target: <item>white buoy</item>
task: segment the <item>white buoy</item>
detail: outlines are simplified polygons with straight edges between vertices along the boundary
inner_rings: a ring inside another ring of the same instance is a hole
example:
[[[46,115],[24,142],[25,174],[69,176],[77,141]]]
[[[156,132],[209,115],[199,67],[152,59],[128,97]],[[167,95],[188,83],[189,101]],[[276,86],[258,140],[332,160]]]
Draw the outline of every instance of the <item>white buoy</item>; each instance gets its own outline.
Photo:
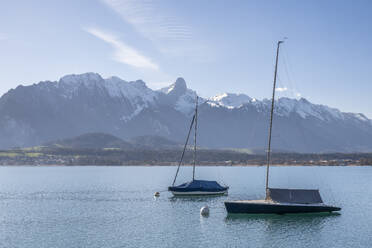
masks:
[[[159,197],[160,196],[160,192],[155,192],[154,195],[154,197]]]
[[[208,216],[209,214],[209,207],[207,206],[205,206],[200,209],[200,214],[203,216]]]

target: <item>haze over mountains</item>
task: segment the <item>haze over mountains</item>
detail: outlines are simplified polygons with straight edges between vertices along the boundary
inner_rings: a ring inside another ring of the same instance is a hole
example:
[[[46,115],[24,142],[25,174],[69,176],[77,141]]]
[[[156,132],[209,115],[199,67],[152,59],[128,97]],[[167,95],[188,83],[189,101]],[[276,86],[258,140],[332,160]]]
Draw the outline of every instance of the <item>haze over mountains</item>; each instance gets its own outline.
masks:
[[[87,133],[75,137],[52,141],[44,144],[43,145],[44,148],[56,148],[79,149],[101,149],[108,150],[116,148],[122,150],[148,150],[173,149],[181,148],[181,145],[175,142],[169,140],[161,136],[153,136],[151,135],[134,137],[127,141],[121,139],[112,135],[104,133]]]
[[[104,79],[97,73],[87,73],[79,75],[68,75],[55,82],[46,81],[28,86],[20,86],[5,93],[0,99],[0,148],[33,146],[56,140],[69,138],[87,133],[107,133],[126,140],[139,136],[162,136],[177,143],[184,142],[193,112],[196,92],[187,88],[186,81],[179,77],[173,85],[156,91],[148,88],[142,80],[128,82],[116,77]],[[361,152],[372,151],[372,122],[361,113],[344,113],[326,106],[313,104],[303,98],[299,99],[279,98],[276,102],[273,133],[273,149],[300,152]],[[198,130],[198,142],[200,146],[212,148],[237,148],[264,149],[267,141],[268,122],[270,107],[270,99],[258,100],[243,94],[226,93],[207,99],[200,99]]]

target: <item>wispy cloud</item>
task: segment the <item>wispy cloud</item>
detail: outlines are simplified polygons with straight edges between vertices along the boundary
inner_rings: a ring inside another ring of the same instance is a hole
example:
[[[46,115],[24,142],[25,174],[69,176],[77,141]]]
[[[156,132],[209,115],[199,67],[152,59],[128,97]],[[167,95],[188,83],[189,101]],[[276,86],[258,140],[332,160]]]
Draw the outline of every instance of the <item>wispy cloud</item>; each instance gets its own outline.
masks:
[[[133,48],[129,46],[119,39],[114,35],[101,30],[96,28],[88,28],[84,29],[89,33],[111,45],[114,49],[114,54],[113,59],[118,62],[133,66],[138,68],[142,68],[155,70],[159,69],[158,65],[154,63],[151,59],[144,56],[140,52]]]
[[[180,22],[177,17],[164,12],[161,8],[159,2],[155,2],[151,0],[101,0],[120,15],[124,20],[134,26],[135,29],[145,37],[153,41],[166,40],[181,41],[190,40],[192,35],[191,30],[188,26]]]
[[[178,9],[169,9],[169,4],[166,8],[163,1],[149,0],[100,0],[107,6],[118,14],[124,21],[132,26],[136,32],[146,39],[151,41],[158,51],[166,56],[187,58],[197,62],[209,62],[214,59],[214,54],[210,52],[213,46],[199,39],[202,37],[196,37],[192,27],[186,21],[181,19],[177,14]]]
[[[276,90],[278,92],[282,92],[282,94],[287,95],[289,97],[300,98],[302,97],[301,92],[300,94],[297,90],[289,88],[288,88],[284,86],[285,87],[277,87]]]
[[[276,91],[280,92],[284,92],[288,90],[288,88],[286,87],[280,87],[276,88]]]

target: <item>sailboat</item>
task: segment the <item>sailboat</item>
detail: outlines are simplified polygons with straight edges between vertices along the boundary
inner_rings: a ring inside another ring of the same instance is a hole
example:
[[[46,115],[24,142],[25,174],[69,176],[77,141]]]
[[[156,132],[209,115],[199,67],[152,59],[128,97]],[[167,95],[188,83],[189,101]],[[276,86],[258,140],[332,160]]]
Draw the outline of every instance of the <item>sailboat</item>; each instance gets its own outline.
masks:
[[[198,96],[196,96],[196,103],[195,110],[190,126],[184,147],[177,169],[176,174],[173,181],[172,186],[168,187],[168,191],[170,191],[173,195],[178,196],[190,196],[213,195],[224,195],[228,193],[229,187],[220,185],[217,181],[197,180],[195,178],[196,157],[197,147],[197,132],[198,110]],[[176,181],[179,171],[181,165],[183,160],[188,143],[191,132],[194,126],[194,144],[193,171],[192,180],[188,182],[175,186]]]
[[[269,186],[269,172],[271,156],[271,140],[273,120],[274,103],[276,84],[279,53],[280,45],[285,41],[278,41],[277,45],[276,58],[274,77],[272,99],[271,106],[269,131],[267,156],[266,179],[266,195],[265,199],[257,200],[247,200],[227,201],[224,203],[227,211],[230,214],[275,214],[298,213],[310,213],[327,212],[340,211],[341,208],[324,204],[318,189],[293,189],[271,188]]]

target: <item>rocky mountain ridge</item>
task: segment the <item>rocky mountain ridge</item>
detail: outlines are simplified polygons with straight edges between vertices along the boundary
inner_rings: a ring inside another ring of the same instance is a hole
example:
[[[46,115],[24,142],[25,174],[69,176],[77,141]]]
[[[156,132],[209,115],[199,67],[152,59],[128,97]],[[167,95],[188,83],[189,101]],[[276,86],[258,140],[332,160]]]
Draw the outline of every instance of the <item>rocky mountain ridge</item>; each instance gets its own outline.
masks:
[[[196,92],[188,88],[184,79],[179,78],[171,85],[159,90],[152,90],[141,80],[129,82],[116,77],[104,79],[97,73],[86,73],[78,75],[68,75],[55,82],[46,81],[28,86],[20,86],[5,93],[0,99],[0,147],[5,148],[38,145],[53,140],[76,136],[86,133],[102,132],[114,135],[123,139],[129,139],[137,136],[158,135],[182,143],[185,138],[195,103]],[[275,108],[273,142],[274,148],[300,152],[363,152],[372,150],[372,122],[361,113],[346,113],[323,105],[313,104],[303,98],[299,99],[279,98],[276,102]],[[258,100],[244,94],[225,93],[206,99],[200,98],[198,142],[201,146],[215,148],[257,148],[262,149],[266,146],[270,100],[266,99]]]

